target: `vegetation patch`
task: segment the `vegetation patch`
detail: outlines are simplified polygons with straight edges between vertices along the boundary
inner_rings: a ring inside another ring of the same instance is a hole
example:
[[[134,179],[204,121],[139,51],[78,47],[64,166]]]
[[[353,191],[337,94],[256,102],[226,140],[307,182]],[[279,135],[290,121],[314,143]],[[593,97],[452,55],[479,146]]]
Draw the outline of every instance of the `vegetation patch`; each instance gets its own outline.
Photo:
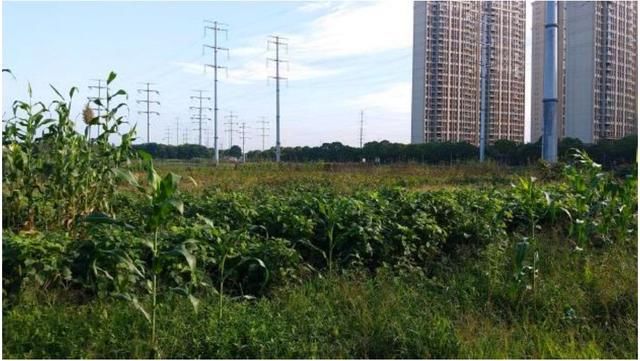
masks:
[[[526,169],[520,174],[487,179],[483,187],[448,187],[428,192],[417,190],[426,172],[437,177],[436,168],[414,168],[412,176],[385,181],[372,170],[306,165],[259,181],[265,169],[197,169],[201,177],[158,171],[149,156],[131,151],[132,133],[121,134],[123,141],[116,147],[106,139],[118,133],[117,109],[97,118],[88,117],[87,127],[101,126],[98,138],[76,134],[68,115],[69,104],[63,100],[53,103],[58,119],[46,119],[44,107],[18,102],[3,141],[3,358],[599,358],[637,358],[637,173],[620,173],[603,170],[585,151],[575,150],[569,163],[552,168]],[[455,172],[483,173],[487,166],[468,165],[441,170],[456,180]],[[230,173],[238,182],[200,184],[208,171],[217,180]],[[80,181],[89,168],[101,170]],[[342,177],[329,182],[318,174]]]

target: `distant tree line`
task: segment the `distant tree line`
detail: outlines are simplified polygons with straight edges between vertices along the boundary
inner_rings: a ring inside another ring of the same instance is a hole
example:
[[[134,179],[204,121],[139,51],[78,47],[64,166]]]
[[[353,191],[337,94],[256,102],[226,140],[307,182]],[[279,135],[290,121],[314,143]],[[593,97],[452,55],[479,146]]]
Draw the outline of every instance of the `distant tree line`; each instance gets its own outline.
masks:
[[[154,143],[141,144],[133,145],[133,149],[142,150],[148,153],[155,159],[182,159],[213,158],[213,148],[208,148],[204,146],[196,144],[182,144],[178,146]],[[239,146],[235,145],[229,149],[223,150],[220,151],[220,157],[229,157],[240,158],[242,153]]]
[[[364,159],[368,162],[384,163],[411,162],[432,164],[465,162],[478,159],[479,148],[466,142],[453,143],[449,142],[413,144],[392,143],[388,141],[368,142],[361,148],[344,145],[339,142],[325,143],[318,147],[282,147],[281,159],[286,162],[308,162],[313,161],[336,162],[360,162]],[[607,166],[635,162],[637,145],[637,135],[633,135],[617,140],[604,140],[594,144],[585,144],[574,138],[564,138],[559,143],[558,152],[560,160],[567,160],[570,156],[572,148],[584,149],[598,162]],[[541,156],[541,140],[534,143],[519,143],[507,140],[499,140],[487,147],[487,158],[509,165],[525,165],[537,162]],[[198,145],[188,144],[176,146],[151,143],[133,146],[151,154],[154,158],[167,159],[213,158],[213,149]],[[247,153],[247,161],[269,161],[275,159],[275,148],[262,151],[251,151]],[[241,158],[241,148],[234,145],[231,149],[221,150],[220,154],[222,158]]]

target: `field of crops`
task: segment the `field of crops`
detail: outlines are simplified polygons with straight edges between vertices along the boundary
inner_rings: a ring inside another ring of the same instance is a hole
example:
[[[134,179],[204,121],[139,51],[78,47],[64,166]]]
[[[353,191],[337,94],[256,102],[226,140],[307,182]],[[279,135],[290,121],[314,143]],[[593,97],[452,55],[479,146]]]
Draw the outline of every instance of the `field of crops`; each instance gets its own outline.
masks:
[[[47,121],[43,104],[17,103],[18,118],[8,123],[3,138],[3,353],[4,358],[599,358],[637,358],[637,171],[622,174],[604,171],[580,151],[569,165],[515,169],[493,165],[464,164],[445,166],[396,165],[382,166],[314,164],[269,164],[214,167],[194,164],[154,163],[143,154],[135,154],[130,147],[132,134],[124,134],[119,146],[109,144],[109,136],[119,135],[117,110],[85,121],[101,128],[98,138],[75,133],[68,117],[68,101],[63,98],[50,109],[58,117]]]

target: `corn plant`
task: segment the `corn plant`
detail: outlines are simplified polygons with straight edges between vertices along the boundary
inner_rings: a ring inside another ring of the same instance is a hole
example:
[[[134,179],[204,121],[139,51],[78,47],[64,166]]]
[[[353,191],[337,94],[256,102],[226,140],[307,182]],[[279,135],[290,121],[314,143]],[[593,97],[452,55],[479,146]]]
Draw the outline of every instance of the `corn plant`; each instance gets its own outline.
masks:
[[[146,183],[142,184],[130,171],[115,169],[114,173],[126,181],[145,197],[149,205],[148,212],[145,217],[144,231],[150,237],[140,242],[151,252],[151,259],[149,263],[137,261],[125,251],[120,251],[118,255],[119,261],[130,275],[144,284],[144,289],[151,297],[150,305],[146,306],[139,300],[132,289],[121,289],[116,295],[132,303],[135,308],[141,312],[151,325],[150,345],[156,357],[159,352],[156,335],[156,330],[160,274],[168,272],[172,268],[178,268],[189,273],[188,281],[170,289],[180,294],[187,296],[196,311],[200,301],[191,293],[195,288],[205,284],[198,281],[196,269],[196,259],[190,250],[197,241],[193,240],[188,240],[174,247],[161,246],[159,236],[176,213],[182,215],[184,208],[183,204],[178,195],[178,185],[181,177],[171,172],[161,178],[156,172],[150,159],[145,159],[147,174]],[[94,223],[121,224],[123,223],[105,214],[93,214],[85,218],[86,221]],[[111,275],[101,272],[107,277],[114,279]],[[178,258],[183,260],[176,265]]]
[[[85,131],[86,136],[90,124],[98,124],[102,129],[94,140],[77,133],[71,115],[72,99],[79,89],[71,88],[66,99],[53,85],[52,88],[58,98],[48,106],[40,102],[32,102],[32,87],[28,87],[29,101],[15,101],[13,105],[13,117],[7,121],[3,135],[3,199],[7,212],[3,212],[3,224],[14,229],[32,231],[38,228],[50,229],[63,228],[67,230],[72,229],[78,216],[84,216],[94,211],[112,213],[110,202],[117,186],[116,177],[110,169],[124,165],[134,156],[131,148],[135,129],[120,135],[119,128],[126,121],[118,112],[127,105],[117,100],[127,94],[122,90],[107,93],[105,102],[95,99],[94,104],[103,107],[105,111],[103,115],[89,119]],[[121,135],[120,145],[112,145],[110,137]],[[116,77],[116,73],[109,73],[107,84],[112,84]],[[47,116],[55,113],[54,117]]]
[[[517,297],[521,302],[523,296],[526,291],[531,291],[534,296],[536,292],[537,280],[539,277],[539,255],[538,251],[531,252],[529,239],[525,237],[523,239],[515,244],[515,253],[513,261],[513,272],[511,292],[517,295]],[[527,260],[529,254],[531,254],[531,260]]]
[[[234,270],[248,263],[253,263],[263,270],[265,274],[263,281],[263,285],[269,280],[269,271],[263,260],[257,257],[244,256],[243,251],[247,245],[237,241],[234,235],[222,237],[212,221],[204,216],[198,215],[198,217],[212,233],[216,234],[214,242],[208,244],[207,247],[210,248],[206,262],[214,264],[217,269],[217,291],[219,299],[218,309],[219,319],[222,319],[223,313],[224,286],[225,282],[230,276]]]
[[[29,102],[17,101],[13,104],[14,119],[8,121],[3,132],[3,199],[8,211],[2,212],[9,215],[7,226],[16,225],[21,228],[29,231],[35,228],[36,216],[39,212],[37,208],[43,199],[43,169],[44,161],[43,156],[44,148],[38,136],[42,128],[52,123],[53,119],[44,118],[48,110],[45,104],[41,102],[32,103],[32,90],[30,84],[28,90]]]
[[[573,164],[566,167],[564,172],[567,186],[567,198],[563,210],[570,218],[569,236],[575,241],[578,248],[582,249],[595,240],[601,244],[609,243],[616,239],[625,239],[634,233],[637,209],[637,196],[636,192],[637,178],[631,175],[622,181],[613,178],[611,174],[602,171],[600,164],[596,163],[583,150],[575,150],[573,156],[574,160]]]
[[[535,237],[535,231],[538,226],[538,222],[542,216],[547,210],[547,206],[550,202],[550,198],[542,196],[545,194],[536,185],[536,177],[531,177],[529,178],[519,178],[517,185],[512,185],[514,197],[517,203],[517,207],[521,209],[527,221],[529,229],[529,237],[533,240]]]
[[[305,202],[307,206],[316,219],[317,224],[320,225],[321,233],[316,235],[315,240],[302,238],[296,241],[309,249],[322,256],[323,261],[324,261],[330,275],[334,273],[334,259],[336,248],[344,242],[345,238],[338,235],[336,231],[339,226],[340,215],[337,209],[340,203],[340,199],[326,199],[323,197],[314,197]]]

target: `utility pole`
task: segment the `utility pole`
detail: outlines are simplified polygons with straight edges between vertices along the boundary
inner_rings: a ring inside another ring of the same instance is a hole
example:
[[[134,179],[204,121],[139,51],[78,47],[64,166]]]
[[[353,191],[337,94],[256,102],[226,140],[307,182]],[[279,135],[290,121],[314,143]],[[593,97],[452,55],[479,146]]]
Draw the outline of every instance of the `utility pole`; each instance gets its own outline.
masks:
[[[141,89],[137,89],[138,94],[142,93],[146,95],[146,99],[137,100],[136,103],[139,104],[141,103],[146,104],[146,111],[138,111],[138,114],[146,114],[147,130],[147,143],[150,143],[150,115],[155,114],[159,116],[160,114],[159,112],[150,110],[150,105],[155,104],[160,105],[160,101],[151,100],[149,96],[153,93],[159,96],[159,91],[149,88],[153,83],[147,82],[141,84],[146,84],[146,88]]]
[[[225,120],[226,119],[230,120],[224,125],[229,125],[229,129],[225,130],[225,132],[229,132],[230,134],[229,138],[230,138],[229,148],[233,147],[233,135],[234,131],[233,128],[234,124],[239,124],[235,122],[234,123],[234,119],[237,119],[237,115],[233,115],[233,111],[229,111],[229,115],[225,116]]]
[[[180,118],[176,117],[176,145],[179,145],[179,119]]]
[[[215,164],[218,165],[219,163],[218,134],[218,113],[217,90],[218,79],[217,74],[218,69],[227,68],[218,65],[217,56],[219,50],[227,52],[227,58],[228,56],[228,48],[219,47],[218,45],[217,38],[218,32],[224,32],[227,37],[228,31],[225,27],[228,25],[213,21],[205,20],[205,23],[213,24],[212,26],[205,24],[204,29],[205,37],[207,29],[208,29],[213,31],[214,39],[214,45],[203,44],[203,56],[204,54],[204,49],[207,48],[213,49],[214,57],[213,56],[214,64],[204,64],[205,73],[207,67],[213,68],[214,72],[214,154]]]
[[[89,92],[95,89],[97,90],[97,97],[87,97],[88,101],[92,101],[95,103],[96,99],[100,104],[104,104],[105,99],[102,94],[102,89],[107,90],[108,88],[102,85],[105,80],[99,79],[92,79],[93,82],[97,82],[97,85],[88,85]],[[98,120],[100,119],[102,106],[97,104],[96,103],[97,107],[91,108],[97,115]],[[89,138],[91,135],[92,125],[89,125]],[[98,131],[99,134],[99,128]]]
[[[165,131],[165,137],[167,146],[168,145],[170,145],[171,134],[171,130],[170,127],[167,127]]]
[[[246,123],[244,122],[242,122],[240,126],[241,131],[242,145],[242,162],[245,163],[246,161],[245,142],[246,139],[251,139],[246,136],[246,128],[247,130]]]
[[[183,144],[188,144],[189,136],[189,129],[184,129],[183,132]]]
[[[211,129],[207,128],[205,131],[205,145],[208,149],[210,143],[211,133]]]
[[[557,36],[558,32],[557,13],[557,1],[546,1],[545,28],[545,35],[544,40],[545,44],[543,80],[543,123],[542,156],[543,160],[552,163],[557,163],[557,116],[556,107],[558,102],[557,87],[557,70],[558,66],[557,47]]]
[[[280,76],[280,63],[288,61],[286,60],[280,59],[280,46],[284,46],[286,50],[288,47],[287,43],[282,41],[287,39],[277,36],[270,36],[271,39],[267,41],[267,48],[269,51],[269,45],[274,43],[275,47],[275,58],[267,58],[267,63],[271,61],[275,62],[276,66],[276,75],[273,77],[276,81],[276,162],[280,162],[281,149],[280,134],[280,80],[285,78]]]
[[[363,137],[364,119],[364,114],[363,110],[361,110],[360,115],[360,148],[364,147],[363,146]]]
[[[269,135],[265,132],[271,129],[265,126],[269,124],[269,121],[267,121],[266,122],[265,117],[261,117],[261,120],[257,122],[262,126],[256,129],[261,130],[262,144],[262,151],[266,150],[265,149],[265,138]]]
[[[202,141],[203,121],[212,120],[208,117],[203,116],[203,110],[207,110],[211,111],[211,107],[203,107],[202,100],[210,100],[210,97],[203,97],[202,94],[206,90],[193,90],[199,94],[196,96],[189,97],[198,101],[199,106],[191,106],[190,109],[197,111],[197,115],[191,116],[191,119],[195,119],[198,126],[197,130],[198,132],[198,144],[202,146]]]
[[[487,124],[489,120],[489,111],[488,100],[490,91],[489,90],[489,74],[488,70],[490,58],[491,44],[490,46],[491,41],[489,25],[489,18],[491,9],[491,5],[489,1],[482,3],[483,7],[484,7],[482,15],[482,26],[481,35],[482,39],[481,58],[481,81],[480,88],[481,92],[480,117],[480,122],[479,159],[482,163],[485,159],[485,153],[487,128]]]

